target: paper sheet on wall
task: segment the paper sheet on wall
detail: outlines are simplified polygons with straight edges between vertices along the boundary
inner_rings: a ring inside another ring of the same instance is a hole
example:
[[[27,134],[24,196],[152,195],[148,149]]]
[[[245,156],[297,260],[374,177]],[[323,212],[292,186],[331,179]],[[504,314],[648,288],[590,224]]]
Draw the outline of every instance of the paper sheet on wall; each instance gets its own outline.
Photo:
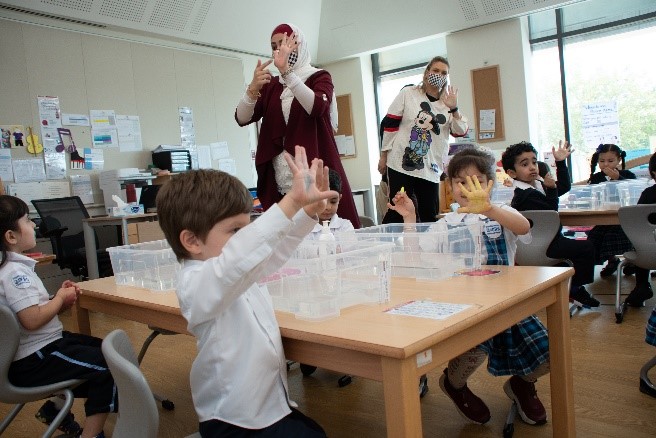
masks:
[[[487,109],[485,110],[480,110],[479,130],[482,132],[495,132],[495,117],[496,109]]]
[[[90,110],[90,123],[93,128],[116,128],[116,116],[114,110]]]
[[[224,141],[220,142],[215,142],[210,144],[212,160],[218,160],[229,157],[229,152],[228,143]]]
[[[58,151],[57,148],[58,143],[56,139],[50,138],[45,140],[43,145],[44,149],[44,159],[46,171],[46,178],[50,180],[61,179],[66,178],[66,160],[64,151]]]
[[[80,114],[68,114],[64,113],[62,116],[62,124],[66,126],[90,126],[90,118],[88,115]]]
[[[13,166],[14,178],[17,183],[37,181],[46,181],[46,176],[44,162],[42,158],[34,158],[36,159],[13,160]]]
[[[9,149],[0,149],[0,177],[4,183],[12,182],[14,179],[12,163],[11,150]]]
[[[97,148],[114,147],[118,147],[118,139],[117,132],[115,128],[92,128],[92,145]]]
[[[465,304],[459,304],[435,302],[427,300],[420,300],[416,301],[412,301],[387,310],[384,312],[391,314],[426,318],[438,320],[443,320],[465,310],[472,306]]]
[[[102,170],[104,167],[104,154],[102,149],[84,148],[84,168],[87,170]]]
[[[620,135],[618,110],[616,101],[609,101],[605,102],[600,102],[590,103],[582,105],[581,121],[585,147],[591,150],[596,149],[598,145],[607,143],[620,145]]]
[[[121,152],[136,151],[142,151],[143,147],[142,143],[139,116],[117,115],[116,117],[117,129],[119,146]]]
[[[31,202],[33,199],[49,199],[70,196],[70,187],[68,181],[54,182],[56,181],[49,181],[45,182],[13,183],[8,185],[7,190],[8,194],[18,197],[28,204],[30,211],[34,212],[35,210]]]
[[[199,169],[212,169],[212,156],[211,151],[209,145],[197,145],[198,165]]]
[[[40,121],[40,125],[43,127],[57,128],[62,126],[60,106],[59,98],[50,96],[38,96],[37,98]]]
[[[84,204],[92,204],[94,201],[90,175],[71,175],[70,179],[71,183],[71,190],[72,196],[79,196]]]
[[[219,170],[223,171],[230,174],[234,176],[236,176],[237,171],[236,168],[236,163],[234,159],[221,159],[218,164]]]

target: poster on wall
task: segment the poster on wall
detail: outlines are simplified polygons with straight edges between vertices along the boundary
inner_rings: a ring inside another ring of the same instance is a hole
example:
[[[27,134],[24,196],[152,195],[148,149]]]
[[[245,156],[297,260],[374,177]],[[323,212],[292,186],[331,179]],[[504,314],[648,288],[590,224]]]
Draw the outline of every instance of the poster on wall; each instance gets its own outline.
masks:
[[[58,128],[62,126],[61,114],[59,98],[51,96],[38,96],[37,98],[38,104],[40,123],[42,127]]]
[[[1,148],[5,149],[12,148],[18,148],[26,146],[26,140],[25,129],[23,125],[13,124],[15,125],[0,125],[0,134]]]
[[[582,107],[582,129],[585,147],[589,150],[595,150],[599,144],[610,143],[620,145],[620,139],[618,109],[616,101],[607,101],[605,102],[586,103]]]

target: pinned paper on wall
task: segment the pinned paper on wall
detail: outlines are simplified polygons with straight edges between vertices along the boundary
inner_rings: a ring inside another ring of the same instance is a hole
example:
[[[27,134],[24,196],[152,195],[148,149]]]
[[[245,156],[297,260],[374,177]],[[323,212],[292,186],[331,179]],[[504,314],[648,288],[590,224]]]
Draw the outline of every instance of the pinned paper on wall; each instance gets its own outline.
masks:
[[[84,148],[84,168],[87,170],[102,170],[104,167],[104,154],[102,149]]]
[[[97,148],[118,147],[118,138],[116,129],[112,128],[92,128],[92,145]]]
[[[66,126],[90,126],[90,118],[88,115],[78,114],[68,114],[64,113],[62,116],[62,124]]]
[[[209,145],[197,145],[198,165],[199,169],[212,169],[212,157],[210,147]]]
[[[44,151],[44,159],[46,170],[46,178],[50,180],[61,179],[66,178],[66,164],[65,153],[62,151],[58,151],[58,142],[54,139],[50,138],[45,140],[43,145]]]
[[[71,188],[72,196],[79,196],[84,204],[91,204],[94,202],[91,182],[90,175],[71,175],[70,179],[71,183]]]
[[[237,171],[236,168],[236,163],[234,159],[221,159],[218,166],[220,170],[230,174],[234,176],[236,176]]]
[[[229,153],[228,144],[225,140],[221,142],[216,142],[210,143],[211,154],[213,160],[218,160],[229,157]]]
[[[8,149],[0,149],[0,177],[3,182],[10,182],[14,180],[11,151]]]
[[[46,177],[44,162],[41,158],[33,158],[35,159],[13,160],[13,171],[16,183],[26,182],[45,181]]]
[[[43,127],[57,128],[62,126],[60,106],[59,98],[50,96],[37,96],[40,121],[40,125]]]
[[[114,110],[90,110],[90,123],[93,128],[116,128],[116,116]]]
[[[142,151],[143,149],[139,116],[117,115],[116,117],[117,129],[119,146],[121,152],[136,151]]]

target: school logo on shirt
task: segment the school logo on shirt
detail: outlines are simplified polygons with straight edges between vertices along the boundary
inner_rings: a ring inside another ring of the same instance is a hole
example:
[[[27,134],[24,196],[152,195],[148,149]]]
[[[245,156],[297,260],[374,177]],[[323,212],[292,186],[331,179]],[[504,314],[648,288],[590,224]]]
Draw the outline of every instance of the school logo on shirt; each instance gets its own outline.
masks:
[[[484,232],[488,238],[493,239],[495,239],[501,236],[502,228],[498,222],[494,221],[490,221],[484,225]]]
[[[30,278],[26,275],[22,274],[18,274],[11,278],[14,286],[19,289],[27,288],[31,286],[31,282]]]

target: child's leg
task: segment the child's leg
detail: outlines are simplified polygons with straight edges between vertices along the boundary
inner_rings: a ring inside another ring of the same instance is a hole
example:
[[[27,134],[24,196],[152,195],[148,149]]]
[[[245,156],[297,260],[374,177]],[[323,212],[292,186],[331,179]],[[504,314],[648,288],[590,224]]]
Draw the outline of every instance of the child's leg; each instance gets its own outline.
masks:
[[[637,267],[635,267],[636,286],[630,293],[625,302],[629,305],[635,307],[643,307],[645,300],[650,299],[653,295],[653,291],[649,279],[649,270]]]
[[[512,376],[504,385],[504,390],[508,396],[517,404],[518,411],[524,422],[533,425],[545,424],[547,419],[546,411],[538,396],[534,385],[538,378],[549,373],[550,369],[549,362],[545,362],[540,365],[532,372],[526,375],[520,376]]]
[[[103,430],[104,425],[106,420],[108,416],[108,413],[101,413],[87,416],[84,424],[83,431],[81,438],[94,438],[98,436]]]
[[[467,384],[467,380],[473,373],[484,361],[486,357],[486,353],[481,348],[474,348],[457,357],[449,362],[448,367],[444,372],[440,379],[440,387],[454,403],[461,414],[466,418],[476,423],[483,424],[490,420],[490,411],[483,401],[469,390]]]
[[[585,307],[598,307],[600,302],[589,295],[591,294],[582,286],[594,282],[594,270],[595,266],[594,247],[591,243],[587,241],[570,239],[559,235],[552,242],[548,248],[546,255],[553,258],[564,259],[570,260],[573,264],[575,271],[571,281],[570,292],[570,299]]]

